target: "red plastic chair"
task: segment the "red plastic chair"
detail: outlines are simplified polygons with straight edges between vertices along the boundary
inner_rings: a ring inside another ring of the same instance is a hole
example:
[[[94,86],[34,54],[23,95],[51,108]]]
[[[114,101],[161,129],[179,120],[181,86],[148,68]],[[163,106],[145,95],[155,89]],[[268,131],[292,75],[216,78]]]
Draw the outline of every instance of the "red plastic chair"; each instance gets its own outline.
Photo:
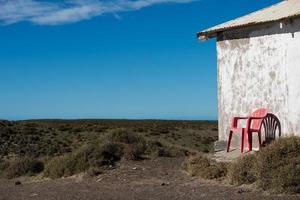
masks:
[[[229,137],[227,147],[227,152],[229,152],[233,133],[240,133],[242,134],[241,145],[241,151],[243,154],[244,150],[244,145],[245,137],[247,134],[248,138],[249,151],[252,151],[252,134],[256,132],[258,135],[259,144],[259,148],[260,148],[262,144],[261,137],[261,131],[262,123],[264,119],[267,115],[268,113],[267,109],[263,108],[260,108],[254,112],[248,117],[234,117],[232,121]],[[239,128],[238,125],[238,121],[240,120],[246,120],[246,128]]]

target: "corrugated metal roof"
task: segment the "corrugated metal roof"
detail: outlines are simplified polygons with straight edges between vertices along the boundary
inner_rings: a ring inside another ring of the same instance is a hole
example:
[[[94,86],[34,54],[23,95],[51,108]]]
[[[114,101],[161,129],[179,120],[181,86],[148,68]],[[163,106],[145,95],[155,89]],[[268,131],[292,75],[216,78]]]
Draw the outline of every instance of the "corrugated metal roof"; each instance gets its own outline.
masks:
[[[227,30],[244,27],[247,26],[261,24],[281,20],[293,17],[300,16],[300,0],[286,0],[284,1],[269,7],[263,9],[252,13],[248,15],[235,19],[219,25],[213,27],[200,32],[197,35],[199,39],[203,39],[204,40],[215,37],[217,33]]]

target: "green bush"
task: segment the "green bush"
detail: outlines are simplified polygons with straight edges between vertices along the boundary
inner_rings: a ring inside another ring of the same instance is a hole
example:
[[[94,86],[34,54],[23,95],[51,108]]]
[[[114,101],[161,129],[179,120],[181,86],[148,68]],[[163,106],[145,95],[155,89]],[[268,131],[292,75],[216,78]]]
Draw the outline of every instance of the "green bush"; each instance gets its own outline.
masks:
[[[36,159],[28,157],[23,157],[25,158],[16,158],[15,160],[8,162],[7,166],[6,164],[6,169],[4,169],[4,173],[7,178],[13,178],[18,177],[24,175],[33,175],[42,172],[44,168],[44,164],[40,161]]]
[[[300,193],[300,137],[290,137],[288,138],[282,138],[275,141],[270,145],[260,151],[257,156],[256,167],[256,174],[258,186],[262,189],[277,193]]]
[[[189,158],[183,163],[182,168],[187,171],[190,175],[195,176],[206,179],[214,179],[218,178],[225,177],[227,173],[227,165],[224,163],[219,163],[212,160],[202,155],[198,155]]]
[[[228,175],[230,183],[235,185],[250,184],[256,182],[255,171],[256,156],[252,154],[250,155],[246,155],[240,158],[234,162],[230,164],[230,167],[228,167]]]

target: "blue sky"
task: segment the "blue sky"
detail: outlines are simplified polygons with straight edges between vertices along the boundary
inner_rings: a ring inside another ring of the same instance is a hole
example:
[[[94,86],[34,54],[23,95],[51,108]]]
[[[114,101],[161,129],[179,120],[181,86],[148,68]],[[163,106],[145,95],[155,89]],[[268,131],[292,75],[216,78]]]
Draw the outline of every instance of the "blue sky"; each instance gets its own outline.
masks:
[[[0,0],[0,90],[0,118],[6,119],[53,118],[129,118],[184,119],[217,119],[217,89],[215,40],[200,43],[196,38],[196,32],[278,2],[278,0],[202,0],[197,1],[183,0],[85,0],[45,1],[27,0]]]

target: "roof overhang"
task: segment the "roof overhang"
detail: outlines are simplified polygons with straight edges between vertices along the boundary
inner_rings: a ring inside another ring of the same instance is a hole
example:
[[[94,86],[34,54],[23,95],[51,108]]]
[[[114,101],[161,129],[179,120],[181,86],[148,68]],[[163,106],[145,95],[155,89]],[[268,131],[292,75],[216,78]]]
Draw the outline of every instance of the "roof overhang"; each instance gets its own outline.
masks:
[[[248,15],[235,19],[213,27],[202,31],[197,33],[197,38],[201,40],[207,40],[215,37],[220,33],[224,31],[236,29],[250,26],[263,24],[273,22],[279,21],[296,17],[300,16],[300,0],[286,0],[271,6],[252,13]]]

